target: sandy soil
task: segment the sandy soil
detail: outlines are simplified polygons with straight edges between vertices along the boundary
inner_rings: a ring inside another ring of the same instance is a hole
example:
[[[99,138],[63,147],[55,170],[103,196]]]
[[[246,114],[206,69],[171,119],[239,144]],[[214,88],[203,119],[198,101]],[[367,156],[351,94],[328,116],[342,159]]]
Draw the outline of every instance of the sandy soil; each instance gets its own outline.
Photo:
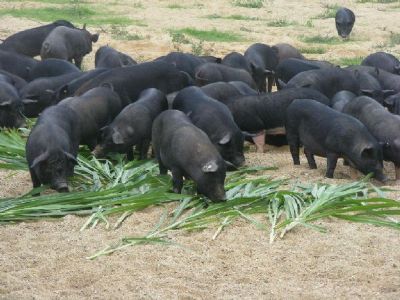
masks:
[[[129,217],[118,230],[107,230],[100,226],[92,230],[78,231],[87,219],[73,216],[66,217],[61,220],[0,226],[0,299],[123,299],[207,299],[211,298],[224,299],[319,299],[323,298],[340,299],[400,299],[400,233],[393,230],[330,220],[318,223],[328,228],[328,233],[323,234],[299,227],[271,245],[266,233],[243,221],[237,221],[229,227],[213,242],[212,237],[216,228],[194,233],[176,232],[169,233],[170,239],[188,248],[155,245],[131,247],[107,257],[89,261],[86,257],[125,236],[142,236],[157,223],[162,212],[161,208],[150,208]],[[356,11],[357,22],[350,42],[336,45],[308,45],[301,42],[301,36],[325,35],[336,36],[333,19],[314,19],[312,28],[303,25],[312,17],[322,13],[326,4],[335,4],[335,1],[268,1],[264,9],[251,9],[232,7],[229,1],[141,1],[143,8],[133,7],[132,1],[117,1],[110,9],[146,23],[147,27],[129,26],[128,31],[147,38],[137,41],[121,41],[113,39],[107,26],[92,29],[101,32],[101,38],[94,50],[106,43],[141,60],[152,59],[174,49],[167,30],[172,28],[191,27],[239,32],[248,40],[236,43],[205,43],[204,47],[219,56],[233,50],[242,51],[251,43],[257,41],[270,44],[287,42],[299,47],[322,46],[328,50],[325,54],[307,56],[333,60],[342,57],[357,57],[375,51],[387,41],[390,31],[400,32],[400,8],[398,4],[354,3],[357,1],[339,1]],[[252,146],[246,155],[248,165],[277,166],[279,170],[266,172],[275,178],[289,178],[295,181],[339,183],[349,182],[349,170],[339,163],[333,180],[322,178],[326,167],[324,159],[317,159],[318,170],[309,170],[303,155],[301,166],[293,166],[287,147],[278,148],[267,146],[265,154],[256,154]],[[20,196],[30,190],[29,173],[0,171],[0,197]],[[0,38],[27,27],[38,25],[36,21],[3,17],[0,26]],[[238,14],[261,18],[260,22],[202,18],[209,14],[230,15]],[[268,28],[266,22],[282,18],[297,22],[297,25],[279,28]],[[90,54],[84,61],[86,69],[93,66],[94,54]],[[400,46],[384,48],[399,56]],[[168,4],[179,4],[186,7],[182,9],[167,9]],[[386,172],[394,179],[393,166],[386,164]],[[0,8],[23,4],[0,2]],[[395,191],[389,195],[399,200],[400,193]],[[108,1],[89,1],[104,4]],[[391,188],[398,188],[392,181]]]

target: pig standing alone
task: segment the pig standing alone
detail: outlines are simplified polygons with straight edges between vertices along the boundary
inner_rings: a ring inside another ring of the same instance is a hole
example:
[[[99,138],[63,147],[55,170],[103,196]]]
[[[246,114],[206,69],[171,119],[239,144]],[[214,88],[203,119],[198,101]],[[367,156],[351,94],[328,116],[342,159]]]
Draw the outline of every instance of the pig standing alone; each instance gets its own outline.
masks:
[[[350,34],[354,25],[355,21],[355,16],[353,12],[350,9],[342,7],[343,8],[339,8],[336,14],[335,19],[336,28],[339,36],[343,38],[347,38]]]
[[[167,170],[171,170],[173,179],[173,191],[177,193],[181,192],[183,185],[183,177],[192,179],[196,184],[198,193],[203,194],[214,201],[220,201],[225,199],[224,181],[226,174],[225,162],[205,133],[194,125],[183,112],[175,110],[167,110],[159,115],[154,122],[152,130],[152,141],[155,155],[159,165],[160,174],[166,174]]]

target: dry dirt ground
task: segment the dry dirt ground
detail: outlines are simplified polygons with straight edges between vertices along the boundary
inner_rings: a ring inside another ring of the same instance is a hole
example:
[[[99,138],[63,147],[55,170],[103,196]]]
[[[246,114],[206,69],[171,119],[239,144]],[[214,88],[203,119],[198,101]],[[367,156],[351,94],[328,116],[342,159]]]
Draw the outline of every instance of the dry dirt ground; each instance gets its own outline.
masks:
[[[137,246],[91,262],[84,258],[123,236],[141,236],[156,224],[162,212],[160,208],[152,208],[132,215],[118,230],[106,230],[100,226],[94,230],[78,231],[87,219],[71,216],[61,220],[0,226],[0,299],[187,299],[319,299],[323,298],[338,299],[400,299],[400,233],[393,230],[330,220],[319,223],[328,228],[328,233],[323,234],[299,227],[271,245],[265,232],[258,230],[248,223],[239,221],[226,229],[214,242],[211,238],[217,228],[195,233],[174,232],[169,235],[171,239],[191,249],[169,246]],[[252,42],[276,43],[287,42],[301,48],[324,47],[327,53],[307,56],[335,60],[344,57],[352,58],[383,49],[399,55],[400,46],[386,47],[390,32],[400,32],[400,3],[382,4],[348,1],[267,1],[262,9],[249,9],[232,6],[231,1],[111,1],[85,1],[91,3],[105,5],[112,11],[140,20],[149,26],[128,26],[127,31],[145,38],[137,41],[121,41],[113,39],[107,26],[91,27],[93,31],[101,31],[101,38],[94,50],[101,45],[108,44],[143,60],[155,58],[175,49],[167,29],[190,27],[238,32],[247,38],[243,41],[232,43],[204,43],[203,47],[219,56],[233,50],[242,51]],[[293,167],[287,147],[277,148],[267,146],[266,153],[257,155],[252,147],[246,155],[248,165],[278,166],[278,170],[267,173],[277,178],[288,178],[307,182],[322,181],[332,183],[344,183],[349,181],[349,171],[339,163],[333,180],[324,179],[325,160],[318,159],[318,170],[308,170],[303,156],[301,166]],[[358,19],[350,41],[333,45],[312,45],[301,42],[301,36],[321,35],[335,36],[334,19],[313,19],[313,27],[305,26],[307,21],[325,11],[324,5],[336,3],[354,9]],[[31,188],[28,173],[0,171],[0,197],[20,196]],[[0,25],[0,39],[11,33],[40,23],[40,22],[3,16]],[[227,16],[237,14],[260,18],[256,21],[202,18],[212,14]],[[25,2],[0,2],[0,8],[23,5],[27,6],[54,5],[23,1]],[[268,27],[267,21],[285,19],[297,23],[284,27]],[[85,68],[93,67],[93,53],[85,61]],[[386,165],[387,173],[394,178],[393,166]],[[166,6],[178,4],[185,8],[173,9]],[[400,193],[394,192],[389,195],[399,200]],[[190,51],[190,45],[180,47]],[[391,188],[398,188],[392,181]]]

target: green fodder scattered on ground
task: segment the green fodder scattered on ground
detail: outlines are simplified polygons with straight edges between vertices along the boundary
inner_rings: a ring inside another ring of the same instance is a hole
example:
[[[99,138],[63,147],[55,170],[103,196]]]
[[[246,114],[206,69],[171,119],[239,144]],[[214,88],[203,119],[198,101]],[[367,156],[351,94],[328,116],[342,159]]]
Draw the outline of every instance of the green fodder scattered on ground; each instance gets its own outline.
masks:
[[[356,65],[360,65],[364,57],[358,56],[354,57],[345,57],[338,59],[334,60],[332,63],[342,66],[349,66]]]
[[[99,8],[94,9],[86,5],[67,5],[59,7],[51,6],[53,7],[31,8],[24,7],[18,8],[14,8],[0,9],[0,16],[8,15],[19,18],[24,18],[47,22],[52,22],[56,20],[63,19],[69,20],[73,23],[77,23],[81,24],[86,23],[90,25],[112,24],[119,25],[129,25],[134,24],[134,21],[127,17],[115,15],[106,11],[99,11]]]
[[[190,36],[200,40],[214,42],[236,42],[243,41],[244,39],[245,38],[238,34],[233,32],[223,31],[218,31],[217,29],[207,30],[201,30],[193,28],[183,28],[181,29],[176,29],[170,30],[170,34],[181,34]]]
[[[249,8],[262,8],[264,5],[265,0],[233,0],[232,3],[235,6]]]
[[[299,49],[299,51],[303,54],[323,54],[327,52],[328,51],[324,48],[320,47],[304,47]]]
[[[291,21],[284,19],[279,19],[271,21],[270,21],[266,24],[271,27],[284,27],[289,26],[296,25],[299,23],[292,21]]]
[[[256,21],[263,20],[257,17],[253,17],[242,15],[236,14],[227,16],[223,16],[216,14],[212,14],[210,15],[206,15],[205,18],[210,19],[224,19],[233,20],[252,21]]]
[[[243,219],[260,229],[269,232],[271,242],[278,236],[282,236],[299,224],[322,232],[326,229],[315,225],[315,221],[323,218],[332,217],[345,220],[400,229],[400,224],[396,219],[400,214],[400,202],[385,198],[383,189],[377,188],[368,182],[368,178],[355,182],[342,185],[316,184],[295,184],[284,180],[261,176],[249,176],[261,171],[265,172],[275,168],[259,167],[242,168],[233,172],[228,172],[225,183],[227,202],[211,203],[204,196],[196,195],[194,183],[186,180],[182,194],[171,193],[171,177],[158,175],[158,166],[153,160],[126,162],[124,155],[114,155],[111,160],[95,159],[86,149],[81,149],[74,175],[70,182],[73,192],[64,194],[44,194],[40,196],[32,196],[47,189],[40,187],[21,197],[0,199],[0,223],[6,223],[62,217],[71,214],[85,216],[90,216],[81,229],[83,230],[103,222],[108,229],[111,225],[108,216],[116,215],[120,217],[111,228],[116,228],[129,216],[135,212],[151,206],[162,206],[167,203],[178,202],[173,214],[164,213],[154,230],[144,237],[127,237],[95,254],[91,258],[110,253],[128,246],[146,243],[171,243],[164,239],[170,230],[198,230],[219,224],[213,239],[227,226],[237,219]],[[0,161],[7,161],[0,168],[17,169],[26,169],[26,161],[23,165],[20,160],[25,158],[25,140],[29,130],[8,130],[0,132]],[[264,216],[265,222],[257,221],[256,216]]]

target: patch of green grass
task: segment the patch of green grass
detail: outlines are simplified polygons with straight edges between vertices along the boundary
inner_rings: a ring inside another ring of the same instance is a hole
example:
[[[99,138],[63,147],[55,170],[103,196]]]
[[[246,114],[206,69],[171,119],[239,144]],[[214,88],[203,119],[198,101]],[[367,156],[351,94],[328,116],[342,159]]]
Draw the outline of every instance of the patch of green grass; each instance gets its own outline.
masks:
[[[262,8],[264,4],[264,0],[233,0],[232,3],[235,6],[249,8]]]
[[[143,3],[139,1],[135,1],[133,4],[133,7],[136,8],[144,8],[144,7]]]
[[[400,44],[400,33],[397,33],[391,32],[389,38],[389,43],[388,41],[389,46],[391,46],[392,47],[397,45]]]
[[[295,25],[297,24],[297,22],[291,21],[289,21],[285,19],[276,19],[278,20],[274,20],[267,23],[268,26],[273,27],[283,27]]]
[[[170,31],[170,35],[174,44],[189,44],[190,42],[183,33],[172,31]]]
[[[0,10],[0,16],[9,15],[19,18],[24,18],[48,22],[52,22],[59,19],[65,19],[70,21],[73,23],[79,23],[81,24],[86,23],[92,25],[110,24],[121,25],[130,25],[134,23],[131,19],[121,16],[111,15],[107,12],[102,13],[92,9],[87,6],[81,5],[76,6],[74,5],[67,5],[69,6],[57,7],[27,8],[22,7],[18,9],[14,8]]]
[[[379,3],[383,4],[390,3],[395,3],[400,1],[398,0],[358,0],[355,2],[360,3]]]
[[[303,36],[301,39],[302,41],[306,43],[325,44],[338,44],[346,41],[343,41],[337,37],[327,36],[315,35],[317,36]]]
[[[88,3],[88,1],[86,0],[28,0],[30,1],[22,0],[9,0],[6,2],[35,2],[53,4],[74,4],[78,5],[84,3]]]
[[[337,65],[344,66],[360,65],[364,57],[356,56],[358,57],[344,57],[336,60],[335,59],[333,63]]]
[[[313,28],[314,27],[313,20],[311,19],[309,19],[305,24],[306,27]]]
[[[173,30],[169,31],[174,34],[178,33],[190,36],[199,39],[199,40],[215,42],[234,42],[243,41],[243,37],[237,34],[238,33],[223,31],[219,31],[215,29],[209,30],[201,30],[193,28],[182,28],[184,29]]]
[[[210,15],[206,15],[205,18],[210,19],[226,19],[235,20],[252,21],[256,21],[261,20],[261,19],[257,17],[253,17],[241,15],[236,15],[223,16],[216,14],[212,14]]]
[[[128,41],[135,40],[141,40],[145,38],[137,34],[132,34],[130,33],[125,29],[118,26],[112,25],[111,28],[111,32],[110,32],[113,38],[117,40],[124,40]]]
[[[326,53],[327,50],[325,48],[319,47],[311,47],[307,48],[302,48],[298,50],[303,54],[322,54]]]
[[[252,30],[247,28],[248,27],[242,27],[244,26],[240,27],[240,29],[238,30],[245,32],[252,32]]]
[[[183,6],[179,4],[175,3],[173,4],[167,5],[166,8],[173,9],[185,9],[188,7],[184,6]]]
[[[321,14],[315,17],[315,18],[320,19],[335,18],[336,13],[340,6],[336,4],[332,4],[334,5],[325,5],[325,11]]]

